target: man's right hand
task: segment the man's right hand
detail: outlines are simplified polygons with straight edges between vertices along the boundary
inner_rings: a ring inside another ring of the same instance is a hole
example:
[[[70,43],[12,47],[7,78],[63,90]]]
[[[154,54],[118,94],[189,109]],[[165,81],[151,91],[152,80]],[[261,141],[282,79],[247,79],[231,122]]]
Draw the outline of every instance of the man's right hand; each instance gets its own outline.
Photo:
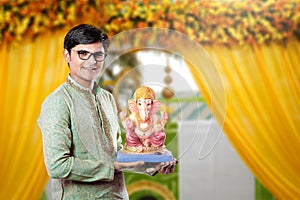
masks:
[[[144,161],[128,162],[121,162],[115,161],[114,164],[115,170],[120,171],[126,170],[127,169],[131,169],[136,167],[141,166],[145,164]]]

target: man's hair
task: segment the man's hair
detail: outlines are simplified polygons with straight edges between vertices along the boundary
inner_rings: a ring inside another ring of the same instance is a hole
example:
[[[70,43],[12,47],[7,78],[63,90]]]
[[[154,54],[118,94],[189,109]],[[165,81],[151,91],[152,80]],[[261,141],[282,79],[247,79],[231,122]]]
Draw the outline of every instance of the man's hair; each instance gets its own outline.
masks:
[[[101,42],[106,52],[110,42],[109,41],[108,36],[95,26],[87,24],[80,24],[80,25],[73,27],[66,35],[64,39],[64,49],[66,49],[70,52],[71,49],[75,46],[79,44],[89,44],[97,42]]]

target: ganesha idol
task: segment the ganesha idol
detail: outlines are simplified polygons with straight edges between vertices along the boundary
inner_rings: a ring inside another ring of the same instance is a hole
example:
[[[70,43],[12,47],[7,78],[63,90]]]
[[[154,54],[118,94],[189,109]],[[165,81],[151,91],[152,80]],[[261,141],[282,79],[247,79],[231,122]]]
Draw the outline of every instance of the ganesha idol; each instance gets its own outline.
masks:
[[[120,118],[124,127],[126,131],[126,142],[122,151],[117,153],[117,160],[125,162],[132,161],[143,160],[146,162],[164,162],[172,160],[172,156],[171,152],[167,150],[164,144],[165,143],[166,135],[164,131],[164,127],[167,121],[168,117],[167,113],[162,111],[158,115],[158,111],[161,103],[156,98],[155,92],[151,88],[146,86],[142,86],[137,89],[134,94],[133,99],[128,100],[128,106],[131,113],[128,117],[125,110],[120,113]]]

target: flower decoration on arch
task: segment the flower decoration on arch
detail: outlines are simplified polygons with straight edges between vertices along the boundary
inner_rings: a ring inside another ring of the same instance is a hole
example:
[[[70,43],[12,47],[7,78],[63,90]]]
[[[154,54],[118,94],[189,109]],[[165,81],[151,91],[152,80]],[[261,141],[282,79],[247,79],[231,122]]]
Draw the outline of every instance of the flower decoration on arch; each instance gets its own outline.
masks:
[[[205,1],[179,0],[175,1],[169,0],[151,1],[145,0],[123,1],[125,0],[101,1],[91,1],[81,0],[73,1],[69,0],[65,1],[51,0],[39,0],[35,1],[2,1],[0,4],[0,41],[19,41],[24,37],[33,37],[46,31],[60,28],[67,25],[71,26],[80,22],[92,23],[103,27],[104,31],[111,35],[135,28],[153,27],[170,29],[175,30],[187,35],[192,39],[202,44],[246,45],[267,43],[271,41],[284,41],[291,37],[295,37],[300,40],[300,2],[297,0],[283,1],[284,0],[276,1],[271,0],[257,1],[250,0],[244,1]]]

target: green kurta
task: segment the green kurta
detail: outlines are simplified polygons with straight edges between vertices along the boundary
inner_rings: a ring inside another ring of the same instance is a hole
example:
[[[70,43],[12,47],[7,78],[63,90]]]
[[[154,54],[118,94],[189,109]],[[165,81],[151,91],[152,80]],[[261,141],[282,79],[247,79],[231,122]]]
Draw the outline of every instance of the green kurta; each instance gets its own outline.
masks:
[[[116,153],[121,147],[121,135],[115,101],[111,93],[101,88],[97,88],[95,96],[91,90],[80,85],[68,75],[67,81],[63,84],[47,97],[42,106],[38,122],[43,135],[43,145],[45,164],[49,175],[52,179],[52,193],[53,199],[96,199],[100,198],[109,199],[128,199],[122,172],[115,172],[113,163],[115,160]]]

